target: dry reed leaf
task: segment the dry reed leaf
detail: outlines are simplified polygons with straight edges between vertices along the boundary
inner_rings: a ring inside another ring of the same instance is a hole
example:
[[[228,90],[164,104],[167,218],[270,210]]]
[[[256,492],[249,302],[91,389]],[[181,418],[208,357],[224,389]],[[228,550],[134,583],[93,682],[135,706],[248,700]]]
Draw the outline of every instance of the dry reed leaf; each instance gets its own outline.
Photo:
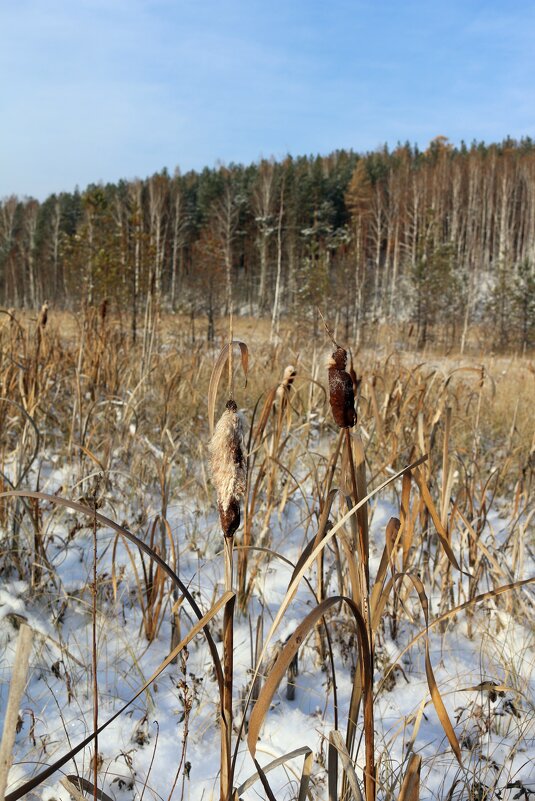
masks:
[[[69,793],[71,799],[74,799],[74,801],[87,801],[87,797],[83,795],[74,784],[70,781],[68,777],[63,777],[60,781],[60,783]]]
[[[463,767],[460,745],[446,710],[433,673],[429,652],[429,646],[428,641],[426,638],[425,660],[426,676],[433,703],[443,729],[460,766]]]
[[[254,759],[256,751],[256,746],[261,726],[268,711],[273,697],[289,666],[306,637],[328,610],[343,601],[348,605],[356,620],[358,637],[361,650],[361,659],[365,665],[369,663],[369,656],[366,624],[360,612],[352,600],[343,596],[333,596],[323,601],[308,614],[293,633],[280,652],[264,684],[250,715],[247,742],[249,750]]]
[[[82,790],[89,794],[91,798],[95,798],[95,792],[96,794],[96,798],[100,801],[114,801],[111,797],[98,788],[94,787],[93,783],[86,779],[75,775],[68,775],[62,779],[60,783],[75,797],[76,801],[84,800],[82,801],[87,801],[87,796],[83,796]]]
[[[340,758],[345,775],[353,796],[354,801],[364,801],[360,788],[353,763],[344,741],[339,731],[334,730],[329,733],[329,741],[335,748]]]
[[[90,449],[83,445],[79,444],[75,444],[75,447],[78,447],[88,458],[94,462],[101,471],[105,474],[106,472],[106,468],[100,460],[94,455]]]
[[[450,562],[457,570],[465,575],[471,576],[466,571],[462,570],[449,543],[447,535],[437,511],[422,473],[416,469],[413,473],[414,479],[420,491],[423,500],[430,514],[437,532],[441,544]]]
[[[397,547],[400,536],[400,529],[401,525],[399,519],[391,517],[387,525],[385,539],[385,544],[379,567],[376,574],[376,578],[372,590],[370,598],[370,616],[372,632],[375,632],[380,622],[380,618],[376,613],[384,585],[388,566],[391,560],[391,556]]]
[[[355,670],[352,687],[350,702],[347,719],[346,738],[347,747],[349,752],[353,752],[361,703],[364,691],[364,684],[361,670]]]
[[[413,729],[409,740],[406,745],[406,749],[407,753],[411,752],[413,748],[420,728],[424,713],[425,706],[427,705],[427,701],[423,699],[420,704],[417,712],[415,718]]]
[[[450,617],[457,614],[461,611],[484,601],[492,599],[502,594],[522,588],[522,587],[535,582],[535,576],[496,588],[495,589],[481,594],[441,614],[436,618],[430,622],[428,626],[417,634],[412,639],[397,655],[390,666],[385,672],[382,680],[376,692],[376,696],[379,694],[385,682],[398,662],[419,640],[426,636],[429,630],[440,624]]]
[[[306,763],[309,756],[314,754],[308,746],[304,746],[285,754],[275,759],[263,768],[263,773],[266,774],[283,764],[302,755],[306,756],[304,762]],[[259,777],[259,773],[255,772],[244,782],[238,787],[236,791],[239,797],[248,789],[255,784]],[[302,771],[305,772],[305,764]]]
[[[311,777],[314,758],[313,752],[311,750],[305,757],[302,771],[298,796],[297,801],[305,801],[307,795]],[[312,797],[310,796],[311,801],[312,801]]]
[[[410,515],[410,501],[411,479],[411,473],[408,473],[403,476],[401,497],[400,512],[401,524],[403,533],[402,538],[403,562],[403,569],[405,570],[407,565],[414,532],[414,517]]]
[[[202,616],[199,620],[182,640],[160,664],[150,677],[129,701],[120,708],[116,713],[81,742],[47,768],[12,792],[5,796],[5,801],[16,801],[41,784],[58,770],[97,737],[132,704],[150,685],[175,658],[224,606],[236,595],[232,592],[225,592],[206,614]]]
[[[408,766],[404,777],[398,801],[419,801],[420,778],[421,764],[421,757],[416,754],[412,754],[409,760]]]
[[[244,342],[234,339],[232,343],[227,343],[222,349],[214,365],[210,379],[208,391],[208,417],[210,432],[211,436],[214,430],[215,408],[218,386],[225,366],[229,358],[230,347],[236,345],[240,347],[242,368],[245,376],[245,385],[247,385],[249,354],[247,345]]]
[[[459,689],[458,692],[485,691],[490,693],[495,692],[503,693],[508,692],[512,693],[517,692],[514,688],[503,685],[497,684],[492,681],[484,681],[479,684],[475,686],[467,687]]]
[[[255,430],[254,437],[254,442],[258,441],[262,436],[266,427],[276,396],[277,391],[277,387],[272,387],[269,391],[262,408],[259,421]]]
[[[457,738],[441,697],[434,675],[430,658],[428,633],[429,629],[429,606],[427,596],[422,582],[417,576],[406,572],[396,574],[390,579],[380,600],[380,608],[383,609],[391,588],[405,577],[409,578],[417,591],[424,616],[426,627],[424,631],[426,636],[425,643],[425,665],[427,681],[431,696],[437,715],[448,740],[461,767],[463,766],[462,762],[460,746]]]
[[[259,671],[261,663],[265,656],[270,642],[297,590],[300,581],[306,571],[326,545],[334,536],[337,532],[350,518],[355,513],[373,497],[391,483],[399,478],[406,472],[413,469],[427,460],[428,456],[424,455],[383,482],[365,496],[342,517],[325,535],[321,541],[312,550],[305,561],[295,573],[271,625],[256,667],[251,679],[253,683]],[[250,701],[250,691],[244,703],[245,711]]]

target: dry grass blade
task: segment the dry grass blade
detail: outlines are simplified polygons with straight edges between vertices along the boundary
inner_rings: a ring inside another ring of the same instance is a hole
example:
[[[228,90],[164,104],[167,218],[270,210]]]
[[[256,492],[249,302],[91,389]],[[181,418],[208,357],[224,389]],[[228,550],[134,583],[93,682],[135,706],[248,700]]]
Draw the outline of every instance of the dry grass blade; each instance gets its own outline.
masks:
[[[311,749],[304,759],[298,797],[297,801],[305,801],[307,795],[310,782],[314,755]]]
[[[289,665],[307,636],[327,611],[341,602],[347,603],[356,620],[358,637],[361,650],[361,660],[364,665],[368,665],[369,659],[366,624],[360,612],[352,600],[343,596],[333,596],[323,601],[308,614],[291,636],[279,654],[272,669],[266,679],[257,701],[251,712],[247,739],[248,747],[254,759],[256,751],[256,745],[259,735],[261,726],[269,709],[274,693],[285,675]]]
[[[288,587],[293,583],[294,579],[308,559],[313,550],[322,539],[325,533],[327,524],[333,503],[339,491],[333,488],[329,493],[323,507],[318,525],[318,529],[314,537],[307,544],[299,557],[291,576]]]
[[[331,731],[329,735],[329,741],[335,748],[340,758],[345,775],[353,796],[354,801],[363,801],[363,797],[360,788],[354,766],[343,739],[339,731]]]
[[[211,374],[208,391],[208,416],[210,431],[210,436],[212,436],[214,430],[215,408],[217,392],[222,373],[229,358],[231,347],[237,344],[240,349],[242,366],[245,377],[245,381],[247,384],[248,365],[249,355],[247,345],[241,341],[235,340],[231,343],[227,343],[222,349],[217,359]]]
[[[258,423],[255,430],[254,437],[254,441],[255,443],[261,439],[265,430],[276,397],[278,386],[275,386],[270,389],[263,405]]]
[[[397,518],[391,517],[387,525],[385,539],[385,545],[370,598],[370,619],[372,632],[376,631],[380,621],[380,616],[378,612],[388,566],[393,554],[397,547],[400,536],[400,522]],[[383,609],[384,605],[380,607]]]
[[[254,683],[270,642],[297,590],[300,582],[307,570],[322,550],[338,531],[351,517],[355,513],[373,497],[387,486],[409,471],[426,461],[427,455],[420,458],[386,480],[365,496],[342,517],[325,535],[319,543],[313,548],[308,557],[298,570],[294,571],[294,576],[279,607],[267,636],[254,673],[252,677],[252,683]],[[244,716],[250,700],[250,690],[244,705]]]
[[[262,769],[264,774],[266,774],[289,761],[305,754],[305,764],[307,761],[307,757],[314,754],[308,746],[304,746],[276,758]],[[239,796],[256,783],[260,776],[259,772],[255,772],[244,782],[236,789]],[[302,770],[305,771],[305,765]]]
[[[17,789],[5,796],[5,801],[17,801],[41,784],[90,743],[115,720],[136,700],[191,641],[225,605],[235,595],[232,593],[225,593],[195,625],[182,640],[160,664],[150,677],[129,701],[125,704],[110,718],[81,742],[67,753],[58,759],[54,763]]]
[[[177,575],[170,567],[157,553],[124,527],[107,517],[78,502],[40,492],[20,491],[9,491],[0,493],[0,497],[31,497],[47,501],[53,504],[72,509],[92,518],[122,535],[136,545],[160,566],[182,593],[186,599],[199,620],[204,618],[200,608],[187,588]],[[221,694],[223,690],[223,672],[217,648],[209,629],[205,623],[204,631],[210,650]]]
[[[60,783],[68,792],[71,799],[74,799],[74,801],[87,801],[87,797],[70,781],[68,777],[63,777],[60,781]],[[101,792],[98,789],[97,792]]]
[[[395,668],[399,661],[418,641],[427,635],[428,631],[437,626],[449,618],[468,608],[488,600],[490,600],[502,594],[519,589],[531,583],[535,583],[535,575],[533,577],[499,587],[479,595],[445,612],[430,622],[428,626],[417,634],[397,655],[390,666],[385,672],[381,682],[376,692],[376,695],[380,692],[385,682]]]
[[[416,754],[412,754],[404,777],[398,801],[419,801],[420,774],[421,766],[421,757]]]
[[[70,792],[77,801],[81,800],[86,801],[86,796],[83,795],[82,790],[94,797],[95,797],[101,801],[113,801],[113,799],[107,794],[98,788],[95,788],[91,781],[75,775],[70,775],[63,778],[60,783]]]
[[[460,745],[446,710],[434,676],[429,653],[429,639],[426,635],[425,650],[425,661],[426,675],[431,698],[442,727],[460,765],[462,766],[462,761]],[[427,636],[429,629],[429,605],[423,584],[419,578],[410,573],[397,573],[387,584],[378,605],[383,607],[392,587],[406,577],[410,579],[416,589],[424,615],[426,627],[424,632]]]
[[[466,575],[470,575],[462,570],[451,548],[446,532],[443,527],[442,522],[434,504],[428,488],[421,471],[415,470],[413,474],[415,482],[418,486],[423,500],[431,516],[439,537],[442,546],[451,564],[460,572]]]

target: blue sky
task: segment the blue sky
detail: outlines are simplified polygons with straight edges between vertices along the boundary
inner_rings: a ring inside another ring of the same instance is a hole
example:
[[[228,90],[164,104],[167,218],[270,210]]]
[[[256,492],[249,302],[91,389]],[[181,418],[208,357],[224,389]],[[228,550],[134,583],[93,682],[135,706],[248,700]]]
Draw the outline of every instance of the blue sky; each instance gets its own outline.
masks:
[[[447,135],[453,142],[535,135],[535,3],[501,0],[437,2],[377,0],[113,0],[0,0],[0,198],[13,193],[44,198],[46,194],[98,182],[149,175],[163,168],[185,170],[234,161],[248,163],[263,157],[329,152],[339,147],[365,151],[407,140],[424,147],[435,135]]]

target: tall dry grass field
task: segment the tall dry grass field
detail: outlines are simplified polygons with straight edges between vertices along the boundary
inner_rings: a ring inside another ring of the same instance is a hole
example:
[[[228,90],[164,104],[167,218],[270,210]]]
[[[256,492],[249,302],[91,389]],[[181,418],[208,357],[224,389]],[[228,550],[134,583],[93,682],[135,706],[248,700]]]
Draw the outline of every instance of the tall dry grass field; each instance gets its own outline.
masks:
[[[253,320],[235,320],[232,347],[223,324],[213,346],[192,335],[185,318],[152,319],[133,346],[128,322],[101,307],[77,315],[0,313],[0,799],[131,799],[367,799],[528,799],[535,793],[534,508],[533,503],[535,370],[530,357],[417,353],[397,348],[391,336],[375,347],[355,348],[328,327],[315,338],[309,330],[288,328],[271,344],[269,326]]]

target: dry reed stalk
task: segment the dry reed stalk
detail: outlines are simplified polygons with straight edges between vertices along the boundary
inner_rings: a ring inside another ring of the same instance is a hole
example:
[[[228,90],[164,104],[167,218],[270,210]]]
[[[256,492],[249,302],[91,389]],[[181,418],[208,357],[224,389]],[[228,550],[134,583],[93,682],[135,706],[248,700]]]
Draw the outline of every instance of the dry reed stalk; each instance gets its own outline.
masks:
[[[12,753],[15,740],[19,710],[25,688],[33,639],[33,630],[23,622],[20,627],[15,656],[15,660],[5,715],[2,739],[0,745],[0,801],[4,801],[6,785],[12,760]]]
[[[364,702],[363,712],[364,718],[365,768],[364,777],[366,801],[375,801],[376,793],[376,777],[374,731],[373,686],[373,642],[369,612],[369,544],[367,534],[367,525],[363,525],[361,516],[357,546],[359,565],[358,575],[362,577],[358,591],[358,609],[365,623],[366,635],[366,647],[360,649],[361,672],[356,671],[356,682],[353,689],[351,709],[357,712],[361,691]],[[340,429],[344,429],[345,443],[351,485],[353,505],[357,505],[361,499],[357,484],[357,476],[353,456],[350,428],[354,426],[357,419],[354,403],[354,380],[346,370],[347,360],[347,351],[337,346],[328,364],[329,398],[334,419]],[[349,754],[353,746],[356,719],[348,723],[347,742]],[[347,791],[347,771],[344,778],[343,793]]]
[[[98,577],[97,570],[98,559],[97,544],[97,521],[95,516],[92,524],[93,542],[93,571],[91,593],[92,591],[92,667],[93,689],[93,731],[98,733],[99,713],[98,684],[97,632],[97,593],[98,589],[97,584]],[[99,742],[97,733],[95,737],[94,745],[93,764],[94,801],[98,801],[98,777],[99,759],[98,746]],[[96,513],[97,505],[97,486],[95,486],[93,501],[94,510]]]
[[[277,472],[282,468],[281,461],[282,453],[287,443],[288,438],[283,436],[284,418],[289,431],[291,422],[290,392],[297,372],[293,365],[289,365],[285,368],[282,380],[268,391],[260,412],[258,423],[255,425],[256,412],[259,408],[261,397],[257,400],[253,413],[247,448],[249,456],[247,476],[246,501],[244,505],[244,522],[241,547],[238,557],[237,575],[238,597],[241,610],[245,613],[257,571],[253,568],[248,578],[250,546],[254,544],[252,540],[252,526],[264,483],[266,485],[264,495],[264,520],[269,521],[275,501],[275,487]],[[283,508],[288,496],[290,482],[285,482],[285,487],[280,500],[280,508]],[[259,457],[263,453],[264,457],[257,468]],[[274,423],[269,430],[268,426],[270,420]],[[260,541],[266,528],[265,525],[260,536]]]

